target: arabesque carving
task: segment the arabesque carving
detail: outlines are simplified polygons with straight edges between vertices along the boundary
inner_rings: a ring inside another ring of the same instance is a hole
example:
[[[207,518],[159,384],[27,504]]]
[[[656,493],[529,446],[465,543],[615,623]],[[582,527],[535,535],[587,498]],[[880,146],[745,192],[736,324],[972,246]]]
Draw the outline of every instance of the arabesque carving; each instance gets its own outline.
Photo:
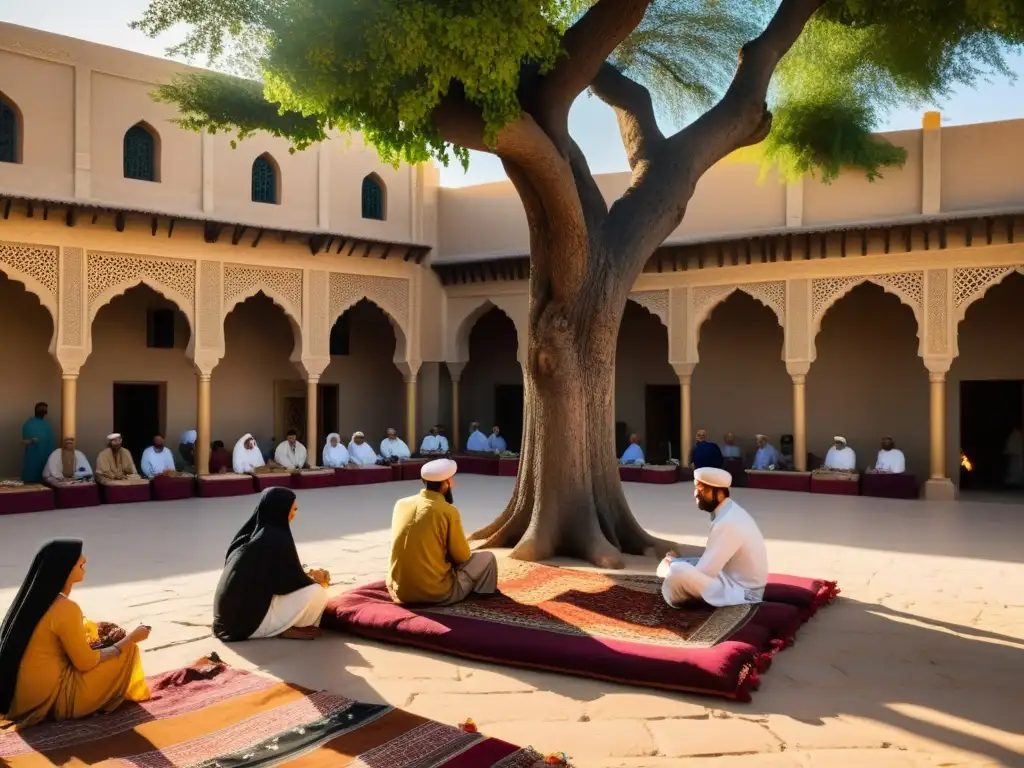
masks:
[[[690,335],[690,289],[685,287],[670,289],[670,324],[669,328],[670,348],[670,362],[688,362],[691,344]]]
[[[212,350],[221,349],[224,344],[223,337],[222,302],[223,288],[222,263],[214,261],[201,261],[200,266],[200,305],[198,313],[198,322],[200,345],[201,349]]]
[[[61,294],[61,316],[60,320],[62,329],[61,345],[75,347],[85,344],[84,330],[86,321],[83,315],[82,297],[85,274],[85,253],[83,248],[64,247],[62,257],[62,268],[63,290]]]
[[[328,272],[323,270],[315,270],[308,273],[309,281],[309,289],[308,298],[310,303],[309,312],[311,326],[310,331],[310,353],[315,356],[329,356],[330,349],[329,338],[332,324],[328,318],[330,295],[330,280]]]
[[[55,323],[57,316],[57,301],[59,293],[58,249],[50,246],[0,242],[0,271],[4,272],[10,279],[20,282],[31,292],[35,294],[43,305],[50,311]]]
[[[225,263],[223,276],[224,290],[223,313],[227,314],[239,303],[255,295],[261,291],[281,306],[297,325],[302,326],[302,271],[298,269],[257,266]]]
[[[821,321],[828,310],[841,298],[863,282],[871,282],[896,296],[912,309],[917,320],[920,334],[922,327],[922,318],[924,298],[924,274],[920,271],[891,273],[857,276],[844,276],[816,278],[812,281],[812,321],[815,334],[820,329]]]
[[[409,334],[409,301],[410,283],[409,279],[333,272],[330,275],[329,315],[333,322],[354,304],[364,298],[375,304],[395,320],[407,338]]]
[[[734,285],[700,286],[693,289],[693,310],[694,324],[697,330],[718,305],[736,291],[742,291],[766,306],[774,312],[781,326],[785,327],[786,286],[784,281],[769,281],[767,282],[738,284]]]
[[[948,314],[949,300],[947,283],[948,279],[948,273],[946,269],[928,270],[927,277],[927,289],[928,293],[927,312],[927,352],[929,356],[942,356],[949,354],[949,318]]]
[[[190,260],[147,257],[101,252],[88,252],[86,265],[89,317],[93,319],[100,308],[111,301],[114,297],[141,283],[145,283],[171,301],[175,303],[193,325],[195,304],[196,263]]]
[[[659,318],[663,325],[668,327],[669,323],[668,315],[669,297],[669,290],[654,290],[652,291],[639,291],[629,293],[628,298],[646,310],[651,314]]]
[[[786,315],[787,319],[785,352],[787,361],[807,361],[811,359],[810,338],[811,309],[810,284],[808,279],[790,280],[788,287]]]
[[[1010,274],[1016,271],[1024,274],[1024,265],[1013,266],[961,268],[955,269],[953,275],[953,286],[954,304],[957,313],[956,318],[958,322],[963,320],[970,305],[982,297],[991,288],[1001,282]]]

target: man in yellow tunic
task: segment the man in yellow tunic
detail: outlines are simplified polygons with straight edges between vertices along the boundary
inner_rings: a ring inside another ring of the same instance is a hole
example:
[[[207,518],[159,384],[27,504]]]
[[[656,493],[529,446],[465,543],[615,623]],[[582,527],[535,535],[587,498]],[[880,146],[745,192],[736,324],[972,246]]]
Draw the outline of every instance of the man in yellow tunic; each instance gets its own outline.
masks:
[[[108,446],[99,453],[96,463],[95,476],[100,483],[104,482],[141,479],[130,453],[122,444],[122,436],[118,433],[113,433],[107,436]]]
[[[497,562],[492,552],[471,553],[452,494],[457,463],[448,459],[439,459],[424,464],[420,473],[426,487],[417,495],[399,500],[393,509],[392,538],[387,586],[391,598],[395,603],[450,605],[461,601],[473,594],[490,595],[497,593]]]

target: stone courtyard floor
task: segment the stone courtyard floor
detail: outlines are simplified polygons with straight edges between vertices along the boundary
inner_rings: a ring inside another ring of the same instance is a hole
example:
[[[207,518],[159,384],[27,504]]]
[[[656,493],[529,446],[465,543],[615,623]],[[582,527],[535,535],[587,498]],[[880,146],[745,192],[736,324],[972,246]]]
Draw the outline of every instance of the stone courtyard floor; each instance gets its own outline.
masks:
[[[86,540],[87,581],[74,593],[87,615],[132,627],[142,621],[154,627],[143,657],[148,674],[174,668],[215,650],[229,663],[362,700],[387,702],[454,725],[471,716],[485,733],[544,751],[565,751],[576,766],[651,768],[663,766],[895,766],[1024,765],[1024,505],[977,502],[935,504],[738,490],[735,496],[757,519],[768,539],[772,570],[839,580],[843,596],[804,627],[795,646],[779,655],[751,704],[649,691],[576,678],[479,664],[334,635],[312,643],[272,640],[226,646],[210,637],[211,601],[227,542],[251,511],[257,497],[101,507],[0,518],[0,610],[5,610],[42,539],[74,535]],[[418,482],[299,492],[300,513],[293,526],[303,562],[331,570],[335,593],[384,575],[390,515],[394,499],[418,491]],[[700,543],[708,519],[693,506],[690,485],[652,486],[630,484],[625,491],[639,520],[651,530],[687,543]],[[468,529],[490,521],[511,493],[514,479],[460,476],[455,496]],[[650,571],[655,563],[636,558],[630,566]]]

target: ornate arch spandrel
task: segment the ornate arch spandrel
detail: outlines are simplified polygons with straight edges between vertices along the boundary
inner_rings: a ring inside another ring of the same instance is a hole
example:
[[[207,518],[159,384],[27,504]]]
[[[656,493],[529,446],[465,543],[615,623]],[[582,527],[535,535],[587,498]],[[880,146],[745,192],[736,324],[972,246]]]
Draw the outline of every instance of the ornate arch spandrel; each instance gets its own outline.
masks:
[[[464,364],[469,361],[469,341],[471,333],[477,322],[492,309],[497,309],[511,321],[516,331],[517,341],[517,358],[521,359],[521,354],[525,348],[525,341],[521,327],[517,321],[515,307],[505,300],[508,297],[479,297],[470,305],[463,304],[461,311],[454,318],[449,314],[450,325],[449,336],[446,346],[446,354],[451,364],[459,363]]]
[[[898,298],[913,311],[917,327],[917,335],[923,344],[924,336],[924,271],[910,271],[908,272],[886,273],[870,275],[844,276],[814,278],[811,282],[811,320],[810,341],[812,357],[816,357],[816,339],[820,331],[823,318],[834,305],[858,286],[864,283],[872,283]]]
[[[627,298],[658,318],[665,327],[669,327],[669,290],[652,290],[650,291],[640,291],[630,292]]]
[[[261,292],[282,308],[295,328],[302,329],[302,271],[298,269],[259,266],[229,263],[223,265],[223,295],[221,325],[233,309],[239,304]]]
[[[330,276],[330,288],[328,300],[327,325],[327,332],[344,312],[362,299],[368,300],[387,314],[391,319],[404,338],[399,340],[400,344],[406,342],[410,335],[410,301],[411,281],[405,278],[332,272]]]
[[[47,309],[53,322],[55,339],[58,322],[59,272],[59,255],[56,247],[42,245],[0,242],[0,270],[10,279],[20,283],[39,300],[41,305]]]
[[[696,353],[696,346],[691,337],[692,320],[691,289],[685,286],[669,289],[669,355],[671,363],[683,363],[691,361]]]
[[[955,322],[954,327],[958,327],[959,323],[963,321],[970,306],[984,296],[991,288],[1000,283],[1008,276],[1015,272],[1024,274],[1024,265],[1011,266],[959,268],[953,269],[953,303],[955,311]]]
[[[195,305],[196,261],[89,251],[86,260],[88,323],[90,329],[100,309],[115,298],[140,284],[145,284],[175,304],[187,318],[191,334],[195,333]]]
[[[737,291],[742,291],[761,303],[774,313],[781,327],[785,328],[786,298],[786,281],[769,281],[767,282],[712,286],[700,286],[693,288],[693,323],[695,336],[699,338],[700,328],[716,307]]]

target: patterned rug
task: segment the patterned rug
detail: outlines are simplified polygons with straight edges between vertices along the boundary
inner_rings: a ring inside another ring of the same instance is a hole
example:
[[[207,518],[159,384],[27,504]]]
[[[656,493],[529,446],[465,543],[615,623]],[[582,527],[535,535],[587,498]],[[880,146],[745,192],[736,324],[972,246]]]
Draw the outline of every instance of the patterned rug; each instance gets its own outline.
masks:
[[[304,768],[344,766],[351,768],[533,768],[546,764],[538,752],[438,723],[386,705],[367,704],[255,675],[203,659],[195,666],[149,678],[153,699],[143,704],[126,704],[111,714],[0,733],[0,765],[16,768],[61,765],[102,765],[111,768],[253,768],[286,764]]]
[[[717,609],[701,604],[681,611],[667,607],[660,594],[660,579],[652,575],[607,574],[505,560],[499,561],[499,596],[467,600],[454,606],[414,608],[392,604],[383,582],[367,585],[330,599],[321,626],[375,639],[498,664],[547,670],[634,685],[721,696],[748,702],[775,653],[791,644],[800,625],[839,594],[835,582],[772,574],[762,604]]]

